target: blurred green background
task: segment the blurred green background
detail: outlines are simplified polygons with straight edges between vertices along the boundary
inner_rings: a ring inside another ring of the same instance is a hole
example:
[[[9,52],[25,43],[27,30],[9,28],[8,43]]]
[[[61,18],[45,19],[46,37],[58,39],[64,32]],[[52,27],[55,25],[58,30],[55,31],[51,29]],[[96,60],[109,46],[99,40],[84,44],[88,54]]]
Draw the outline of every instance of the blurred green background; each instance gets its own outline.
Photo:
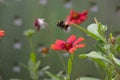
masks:
[[[25,68],[18,65],[18,63],[22,63],[26,65],[27,65],[29,57],[30,50],[30,46],[28,40],[23,34],[25,30],[30,29],[35,29],[33,25],[33,22],[35,18],[44,18],[48,25],[46,29],[43,29],[38,32],[34,35],[32,39],[34,44],[34,48],[37,56],[37,58],[41,60],[41,64],[40,68],[44,68],[43,67],[48,65],[51,67],[48,71],[55,73],[55,74],[64,69],[59,59],[58,55],[56,51],[52,51],[50,50],[49,54],[45,57],[44,58],[39,50],[41,46],[45,46],[49,47],[56,39],[66,39],[72,34],[73,34],[79,37],[81,36],[86,38],[85,43],[88,45],[83,49],[79,49],[81,50],[76,51],[74,64],[76,67],[77,72],[78,71],[80,76],[86,76],[101,77],[97,71],[97,70],[94,64],[91,60],[87,59],[79,59],[78,56],[81,53],[86,53],[90,51],[91,50],[95,50],[95,45],[93,40],[88,37],[83,33],[76,28],[72,27],[71,28],[70,32],[66,32],[57,27],[56,25],[58,20],[64,20],[67,15],[68,15],[70,10],[73,9],[76,11],[82,11],[87,10],[89,11],[88,18],[85,22],[80,25],[85,27],[85,28],[90,24],[94,22],[93,18],[95,17],[102,23],[108,26],[109,30],[109,31],[114,33],[114,35],[118,35],[120,31],[119,27],[120,23],[120,0],[0,0],[0,29],[4,29],[6,34],[4,38],[0,41],[0,75],[2,76],[3,80],[8,80],[11,78],[19,78],[25,80],[31,80],[28,72]],[[63,57],[67,55],[68,54],[60,54],[62,55],[65,62],[66,64],[67,62],[68,57]],[[40,73],[40,80],[43,80],[46,75]],[[76,75],[75,75],[73,71],[72,76],[73,80],[75,80]]]

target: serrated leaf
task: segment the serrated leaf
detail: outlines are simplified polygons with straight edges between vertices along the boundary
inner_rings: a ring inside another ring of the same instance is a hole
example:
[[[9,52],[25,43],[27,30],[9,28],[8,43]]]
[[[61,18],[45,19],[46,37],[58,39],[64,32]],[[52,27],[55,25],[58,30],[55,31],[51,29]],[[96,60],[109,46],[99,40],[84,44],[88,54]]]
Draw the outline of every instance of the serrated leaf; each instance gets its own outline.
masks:
[[[48,76],[52,78],[52,80],[61,80],[59,77],[52,73],[47,71],[45,71],[45,72]]]
[[[93,51],[87,54],[80,54],[79,57],[82,58],[86,58],[87,57],[95,59],[99,59],[103,60],[108,61],[108,59],[104,57],[99,53],[95,51]]]

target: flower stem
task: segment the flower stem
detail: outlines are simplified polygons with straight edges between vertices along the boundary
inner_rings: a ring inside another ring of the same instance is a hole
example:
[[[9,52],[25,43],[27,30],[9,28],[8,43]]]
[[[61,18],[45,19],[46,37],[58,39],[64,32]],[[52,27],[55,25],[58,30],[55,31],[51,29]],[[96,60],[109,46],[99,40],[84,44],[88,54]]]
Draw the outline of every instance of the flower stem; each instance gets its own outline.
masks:
[[[29,41],[31,52],[34,52],[32,42],[31,38],[29,38]]]
[[[35,55],[34,51],[31,38],[29,38],[29,42],[31,51],[30,55],[29,59],[30,57],[29,66],[29,72],[32,79],[33,80],[38,80],[39,75],[38,77],[38,71],[37,73],[38,69],[35,68],[37,63],[36,58],[36,53]]]
[[[94,20],[97,25],[99,24],[96,18],[94,16]]]
[[[67,76],[68,80],[70,80],[70,75],[72,70],[73,64],[74,54],[72,53],[69,58],[68,61],[68,69],[67,74],[68,78]]]
[[[66,73],[67,73],[67,69],[65,65],[61,55],[58,53],[59,58],[61,62]]]
[[[70,56],[70,57],[72,64],[72,68],[74,68],[74,72],[77,78],[79,76],[77,70],[75,69],[77,69],[75,65],[74,64],[73,60],[74,58],[74,54],[72,59],[72,56]],[[77,79],[80,80],[80,77]]]

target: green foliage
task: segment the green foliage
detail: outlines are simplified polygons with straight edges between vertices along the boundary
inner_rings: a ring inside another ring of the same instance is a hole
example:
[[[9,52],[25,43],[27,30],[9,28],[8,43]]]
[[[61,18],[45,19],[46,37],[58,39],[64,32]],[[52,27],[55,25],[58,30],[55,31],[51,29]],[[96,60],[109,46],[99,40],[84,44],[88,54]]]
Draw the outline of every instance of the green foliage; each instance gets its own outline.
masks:
[[[99,23],[99,24],[95,24],[95,23],[91,24],[87,28],[87,30],[99,38],[98,39],[95,39],[99,41],[99,40],[105,42],[105,39],[104,39],[104,33],[107,30],[107,27]],[[87,34],[90,35],[90,37],[94,37],[93,35]],[[98,39],[100,39],[98,40]]]
[[[79,28],[81,30],[89,35],[98,42],[97,46],[96,47],[97,51],[91,51],[90,53],[86,54],[80,54],[80,56],[78,57],[83,58],[87,58],[87,57],[91,59],[100,67],[105,71],[106,75],[105,80],[112,80],[114,79],[119,80],[120,78],[120,76],[119,71],[116,71],[119,70],[120,70],[119,67],[120,69],[119,65],[120,67],[120,60],[114,56],[120,57],[119,56],[119,45],[120,47],[119,42],[120,40],[118,36],[116,40],[115,36],[114,38],[113,35],[111,32],[108,41],[106,36],[105,33],[106,29],[107,31],[107,27],[103,25],[102,24],[97,22],[95,25],[95,23],[88,26],[87,29],[87,30]],[[92,33],[93,35],[90,34]],[[96,39],[95,37],[96,35]],[[117,70],[115,69],[117,68]]]
[[[72,24],[75,26],[80,29],[80,30],[84,32],[89,36],[96,40],[100,40],[100,38],[91,32],[87,30],[82,27],[75,24]]]
[[[68,60],[68,74],[69,76],[72,70],[73,65],[72,67],[73,63],[74,54],[71,54]]]
[[[115,63],[120,67],[120,60],[118,59],[112,54],[112,58]]]
[[[46,71],[45,72],[46,74],[52,78],[52,80],[61,80],[61,78],[60,78],[54,74],[50,72]]]
[[[30,75],[33,80],[38,80],[39,77],[38,74],[40,63],[40,61],[39,61],[36,63],[35,63],[31,60],[29,60],[28,66]]]
[[[80,58],[84,58],[88,57],[94,59],[98,59],[106,61],[110,61],[108,59],[101,55],[102,54],[95,51],[93,51],[87,54],[80,54]]]
[[[101,80],[101,79],[89,77],[81,77],[80,80]]]
[[[24,80],[22,79],[18,79],[12,78],[9,80]]]
[[[35,64],[36,62],[36,55],[35,54],[37,53],[31,52],[30,56],[30,60],[33,61],[31,62]]]
[[[31,29],[27,30],[24,32],[24,35],[28,37],[32,37],[32,36],[35,32],[35,30]]]
[[[100,38],[101,40],[102,36],[99,34],[98,30],[99,28],[97,24],[93,23],[94,24],[90,24],[87,28],[88,31],[94,34]]]

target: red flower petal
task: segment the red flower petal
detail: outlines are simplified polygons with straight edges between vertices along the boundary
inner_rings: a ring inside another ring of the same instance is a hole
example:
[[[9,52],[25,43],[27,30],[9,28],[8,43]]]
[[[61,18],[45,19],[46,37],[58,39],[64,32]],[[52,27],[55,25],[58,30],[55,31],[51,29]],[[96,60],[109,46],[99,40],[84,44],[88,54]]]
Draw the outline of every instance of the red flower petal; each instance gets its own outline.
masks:
[[[82,21],[86,20],[88,12],[89,11],[84,11],[81,15],[81,19]]]
[[[84,38],[79,38],[76,40],[75,41],[73,44],[73,46],[84,40]]]
[[[77,49],[75,47],[71,47],[73,48],[69,49],[69,53],[72,53],[70,54],[75,53],[73,52]]]
[[[77,48],[82,48],[86,46],[86,44],[80,44],[75,46]]]
[[[52,44],[51,48],[54,50],[63,50],[65,45],[65,41],[61,40],[56,40],[54,44]]]
[[[54,44],[51,45],[51,48],[54,50],[65,50],[69,52],[70,53],[74,53],[74,51],[78,48],[86,47],[85,46],[85,44],[77,44],[80,42],[84,40],[84,38],[78,38],[76,41],[76,36],[75,35],[71,35],[67,40],[67,42],[66,42],[62,40],[56,40]]]
[[[87,10],[83,12],[83,16],[87,16],[88,12]]]
[[[0,37],[3,37],[5,34],[4,30],[0,30]]]
[[[59,46],[61,45],[52,44],[51,47],[51,49],[56,50],[63,50],[63,47]]]
[[[70,13],[66,18],[65,23],[67,23],[69,25],[75,24],[79,24],[86,20],[87,18],[88,11],[87,10],[83,12],[76,12],[72,10],[71,9]]]
[[[74,40],[75,42],[76,36],[75,35],[71,35],[67,40],[67,43],[69,43],[73,44]]]
[[[60,44],[58,45],[65,44],[65,41],[61,40],[57,40],[56,39],[55,44]]]
[[[70,10],[70,16],[74,14],[75,14],[74,10]]]

